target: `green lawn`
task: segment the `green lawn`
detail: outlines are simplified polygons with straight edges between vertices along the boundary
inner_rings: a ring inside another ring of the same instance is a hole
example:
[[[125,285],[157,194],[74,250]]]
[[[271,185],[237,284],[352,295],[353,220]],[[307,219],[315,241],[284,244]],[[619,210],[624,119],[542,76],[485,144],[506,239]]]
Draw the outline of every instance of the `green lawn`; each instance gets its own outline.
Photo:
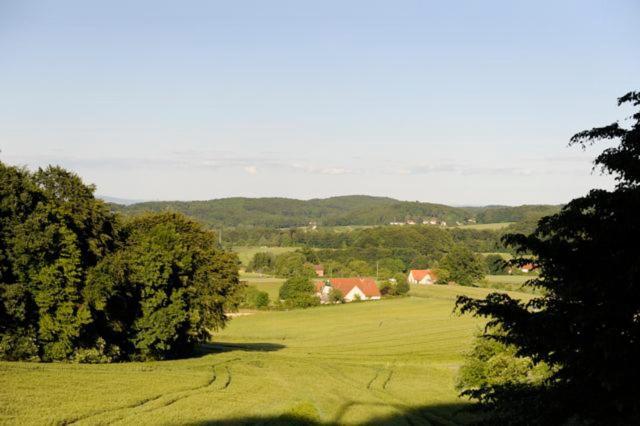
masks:
[[[236,246],[238,247],[233,247],[233,251],[237,253],[240,260],[245,267],[257,252],[269,252],[275,255],[296,250],[298,247],[271,247],[249,246]]]
[[[467,403],[457,397],[454,382],[462,353],[469,348],[473,334],[483,324],[478,319],[452,314],[454,297],[461,293],[482,296],[488,293],[488,289],[445,286],[412,288],[418,297],[339,305],[292,311],[262,312],[233,319],[200,357],[173,361],[103,365],[0,363],[0,423],[17,424],[243,424],[279,418],[281,424],[290,424],[297,415],[327,424],[430,424],[441,425],[465,423],[472,415],[459,411]]]

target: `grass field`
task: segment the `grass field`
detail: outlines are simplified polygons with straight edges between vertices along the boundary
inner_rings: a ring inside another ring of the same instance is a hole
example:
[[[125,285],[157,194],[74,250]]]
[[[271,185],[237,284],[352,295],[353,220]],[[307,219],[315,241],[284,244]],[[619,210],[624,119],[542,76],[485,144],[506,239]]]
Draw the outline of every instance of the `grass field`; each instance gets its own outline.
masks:
[[[539,293],[538,289],[533,288],[525,285],[526,282],[537,277],[535,274],[529,274],[525,275],[487,275],[484,281],[476,284],[481,287],[513,291],[520,291],[530,293]]]
[[[270,277],[262,277],[248,276],[244,274],[240,276],[242,281],[246,281],[248,285],[251,285],[259,289],[259,290],[267,292],[271,301],[277,301],[279,298],[279,290],[282,284],[285,280],[280,278]]]
[[[488,230],[499,230],[505,228],[514,223],[515,222],[503,222],[499,223],[494,223],[472,224],[468,224],[457,226],[457,228],[464,229]]]
[[[453,299],[460,293],[482,296],[488,293],[486,289],[442,286],[412,289],[419,296],[283,312],[264,312],[237,318],[208,345],[200,357],[173,361],[101,365],[0,363],[0,424],[206,424],[291,423],[297,418],[312,419],[324,424],[459,424],[467,422],[472,415],[460,410],[466,403],[458,398],[453,385],[461,357],[481,323],[477,318],[452,315]]]
[[[275,255],[296,250],[298,247],[271,247],[249,246],[236,246],[238,247],[233,247],[233,251],[237,253],[242,265],[246,266],[256,253],[261,252],[269,252]]]

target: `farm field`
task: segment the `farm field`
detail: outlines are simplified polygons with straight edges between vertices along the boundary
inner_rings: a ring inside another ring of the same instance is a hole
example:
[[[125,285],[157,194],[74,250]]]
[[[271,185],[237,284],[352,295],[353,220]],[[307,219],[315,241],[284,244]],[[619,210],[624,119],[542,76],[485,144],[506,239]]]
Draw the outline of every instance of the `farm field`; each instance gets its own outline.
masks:
[[[357,303],[283,312],[262,312],[234,319],[197,358],[172,361],[102,365],[13,363],[0,362],[3,385],[0,389],[0,423],[15,424],[245,424],[249,423],[290,424],[296,419],[328,424],[465,424],[472,415],[460,410],[468,403],[458,398],[453,382],[464,352],[482,323],[480,319],[452,314],[454,296],[463,293],[479,297],[489,293],[487,289],[444,286],[411,289],[418,296],[372,302]]]
[[[246,266],[256,253],[261,252],[269,252],[275,255],[296,250],[298,247],[278,247],[244,246],[238,246],[231,249],[236,253],[237,253],[242,265]]]

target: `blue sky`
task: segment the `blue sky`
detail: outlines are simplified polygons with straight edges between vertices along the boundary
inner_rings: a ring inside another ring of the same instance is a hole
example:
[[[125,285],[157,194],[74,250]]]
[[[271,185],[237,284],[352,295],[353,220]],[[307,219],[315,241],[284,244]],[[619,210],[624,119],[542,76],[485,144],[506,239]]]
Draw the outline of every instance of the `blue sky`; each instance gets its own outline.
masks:
[[[584,151],[566,146],[572,133],[622,118],[630,112],[616,107],[615,99],[630,90],[640,90],[639,1],[624,1],[284,1],[111,1],[107,2],[0,0],[0,161],[31,167],[59,164],[72,169],[98,188],[98,194],[134,199],[206,199],[233,196],[280,196],[307,198],[349,194],[367,194],[459,205],[545,203],[560,203],[585,193],[591,187],[611,187],[611,179],[591,173],[591,160],[600,148]]]

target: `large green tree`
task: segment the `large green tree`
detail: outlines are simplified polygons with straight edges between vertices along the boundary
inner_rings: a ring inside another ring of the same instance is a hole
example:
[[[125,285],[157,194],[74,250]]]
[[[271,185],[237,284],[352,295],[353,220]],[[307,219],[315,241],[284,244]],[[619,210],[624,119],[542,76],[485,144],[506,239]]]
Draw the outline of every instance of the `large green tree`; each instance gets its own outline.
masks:
[[[453,281],[460,285],[469,286],[475,282],[483,278],[485,274],[486,268],[481,257],[472,252],[470,249],[463,245],[458,244],[453,247],[450,252],[445,255],[440,263],[441,273],[438,280],[445,281]]]
[[[594,189],[585,196],[571,201],[558,213],[540,220],[534,234],[506,236],[506,242],[516,247],[522,255],[513,264],[524,264],[532,254],[541,276],[532,283],[542,289],[544,295],[527,302],[513,299],[505,294],[492,294],[482,300],[460,297],[457,302],[461,311],[489,317],[491,326],[498,326],[503,332],[499,334],[487,333],[487,337],[515,347],[519,356],[529,357],[535,362],[544,362],[550,366],[553,375],[540,386],[485,385],[472,394],[502,415],[505,422],[527,424],[635,424],[640,416],[640,368],[640,251],[637,247],[640,235],[640,112],[635,111],[626,127],[617,123],[581,132],[572,137],[571,143],[586,146],[602,140],[617,142],[606,149],[596,158],[595,165],[605,173],[613,175],[617,182],[614,190]],[[630,104],[637,109],[640,105],[640,92],[631,92],[619,99],[619,105]]]
[[[175,357],[189,353],[194,345],[209,338],[211,332],[224,326],[226,321],[225,308],[237,306],[240,302],[240,285],[238,279],[237,265],[238,261],[235,255],[218,249],[212,232],[204,229],[197,223],[180,214],[164,213],[138,217],[125,225],[123,232],[126,236],[123,248],[108,256],[92,271],[86,293],[89,304],[100,319],[96,324],[102,336],[108,336],[107,343],[132,353],[134,358],[145,359],[159,359]]]
[[[167,358],[187,353],[193,345],[208,338],[211,332],[223,326],[226,320],[224,310],[238,305],[237,256],[217,248],[215,235],[198,224],[182,216],[168,213],[144,216],[130,220],[123,225],[102,201],[95,199],[93,186],[85,185],[78,176],[59,167],[40,169],[34,173],[0,163],[0,359],[78,360],[83,362],[138,358]]]

